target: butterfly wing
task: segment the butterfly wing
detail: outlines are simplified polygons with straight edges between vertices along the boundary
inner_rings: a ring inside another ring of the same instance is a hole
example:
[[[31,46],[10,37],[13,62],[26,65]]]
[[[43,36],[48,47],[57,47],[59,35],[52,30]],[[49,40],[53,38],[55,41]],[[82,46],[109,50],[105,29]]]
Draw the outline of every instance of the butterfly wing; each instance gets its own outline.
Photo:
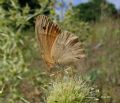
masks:
[[[55,40],[58,35],[59,34],[61,33],[61,29],[46,16],[38,16],[36,19],[35,25],[35,29],[37,36],[38,41],[41,48],[42,56],[42,57],[45,61],[48,66],[51,67],[52,67],[52,66],[54,63],[54,61],[51,56],[51,49]]]
[[[84,54],[83,50],[84,51],[80,42],[79,41],[77,36],[69,32],[66,31],[64,32],[59,35],[58,36],[55,41],[52,47],[51,54],[51,55],[56,63],[66,65],[68,65],[77,61],[86,56]]]

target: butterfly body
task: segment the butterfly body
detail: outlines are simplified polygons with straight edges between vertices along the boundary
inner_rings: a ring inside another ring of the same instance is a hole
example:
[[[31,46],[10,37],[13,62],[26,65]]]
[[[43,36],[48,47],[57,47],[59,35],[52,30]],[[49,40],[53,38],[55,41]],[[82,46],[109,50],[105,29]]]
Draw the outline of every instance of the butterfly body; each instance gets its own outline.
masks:
[[[35,29],[37,36],[40,47],[42,51],[42,57],[45,61],[49,68],[50,68],[57,64],[68,65],[73,63],[77,61],[85,56],[83,52],[83,50],[77,36],[67,31],[65,31],[61,32],[61,30],[58,25],[52,22],[48,17],[43,15],[44,16],[39,16],[36,18]]]

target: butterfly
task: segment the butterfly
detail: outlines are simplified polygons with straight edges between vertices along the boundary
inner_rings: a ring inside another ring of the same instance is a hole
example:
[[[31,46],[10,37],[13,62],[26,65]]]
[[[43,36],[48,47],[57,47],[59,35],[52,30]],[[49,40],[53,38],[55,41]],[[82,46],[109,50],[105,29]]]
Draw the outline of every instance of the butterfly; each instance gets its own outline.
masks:
[[[82,47],[81,42],[79,42],[79,38],[77,36],[70,32],[66,31],[62,31],[60,27],[52,21],[49,17],[42,15],[36,17],[35,26],[35,31],[37,36],[39,47],[40,45],[41,50],[41,54],[44,61],[45,61],[49,68],[51,68],[55,66],[56,65],[70,65],[74,63],[84,57],[85,57],[84,50]]]

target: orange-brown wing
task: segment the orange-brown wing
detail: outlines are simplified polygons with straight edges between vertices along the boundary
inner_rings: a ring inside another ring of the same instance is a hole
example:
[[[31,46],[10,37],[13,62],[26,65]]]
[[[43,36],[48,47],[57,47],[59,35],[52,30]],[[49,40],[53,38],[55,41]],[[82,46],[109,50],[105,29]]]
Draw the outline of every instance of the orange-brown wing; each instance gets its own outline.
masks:
[[[35,25],[35,29],[37,36],[39,44],[41,48],[42,56],[45,61],[49,67],[52,67],[54,63],[54,61],[51,56],[51,49],[55,40],[58,35],[59,34],[61,33],[61,29],[46,16],[42,15],[43,16],[38,16],[36,19]]]

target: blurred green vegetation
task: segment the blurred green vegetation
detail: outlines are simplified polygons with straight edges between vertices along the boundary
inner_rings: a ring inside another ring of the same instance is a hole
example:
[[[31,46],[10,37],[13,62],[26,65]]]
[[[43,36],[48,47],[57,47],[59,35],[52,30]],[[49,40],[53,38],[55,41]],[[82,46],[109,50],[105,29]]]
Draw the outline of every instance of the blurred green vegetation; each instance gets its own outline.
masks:
[[[107,4],[107,2],[102,6],[100,0],[92,0],[85,4],[81,4],[68,10],[65,15],[63,20],[59,20],[57,15],[53,6],[59,2],[48,0],[24,0],[26,1],[18,0],[1,0],[0,3],[0,103],[54,103],[56,100],[61,103],[60,100],[66,100],[62,103],[88,103],[81,100],[86,98],[87,92],[89,95],[89,91],[92,86],[92,88],[97,87],[99,90],[99,94],[93,93],[92,94],[93,99],[97,95],[97,99],[96,103],[119,103],[120,99],[119,97],[120,95],[120,57],[120,19],[115,17],[114,15],[117,15],[116,10],[112,4]],[[48,15],[56,20],[63,30],[67,30],[79,36],[80,40],[84,45],[87,56],[85,62],[85,68],[87,68],[86,74],[82,77],[85,82],[84,87],[83,85],[79,86],[80,81],[71,80],[70,77],[74,77],[76,75],[76,78],[79,78],[79,73],[74,75],[67,73],[71,76],[66,76],[66,67],[62,71],[65,78],[64,82],[62,77],[51,77],[46,71],[46,66],[41,60],[34,30],[34,22],[36,16],[42,14]],[[83,96],[81,98],[79,91],[80,88],[83,88],[81,92]],[[59,93],[64,97],[58,96],[58,92]],[[63,90],[68,86],[66,92]],[[94,12],[90,13],[94,8]],[[85,22],[87,21],[95,21],[93,22]],[[72,92],[71,86],[74,88]],[[56,83],[56,78],[58,80]],[[78,99],[74,102],[72,101]],[[70,96],[72,96],[72,100]],[[94,102],[94,99],[93,100],[92,103]]]
[[[117,11],[114,5],[110,3],[109,3],[105,0],[89,0],[89,2],[80,4],[74,7],[73,8],[74,11],[77,11],[74,16],[79,18],[79,19],[83,21],[90,22],[92,21],[93,22],[101,19],[101,15],[104,16],[104,15],[111,16],[115,16],[117,13]]]

